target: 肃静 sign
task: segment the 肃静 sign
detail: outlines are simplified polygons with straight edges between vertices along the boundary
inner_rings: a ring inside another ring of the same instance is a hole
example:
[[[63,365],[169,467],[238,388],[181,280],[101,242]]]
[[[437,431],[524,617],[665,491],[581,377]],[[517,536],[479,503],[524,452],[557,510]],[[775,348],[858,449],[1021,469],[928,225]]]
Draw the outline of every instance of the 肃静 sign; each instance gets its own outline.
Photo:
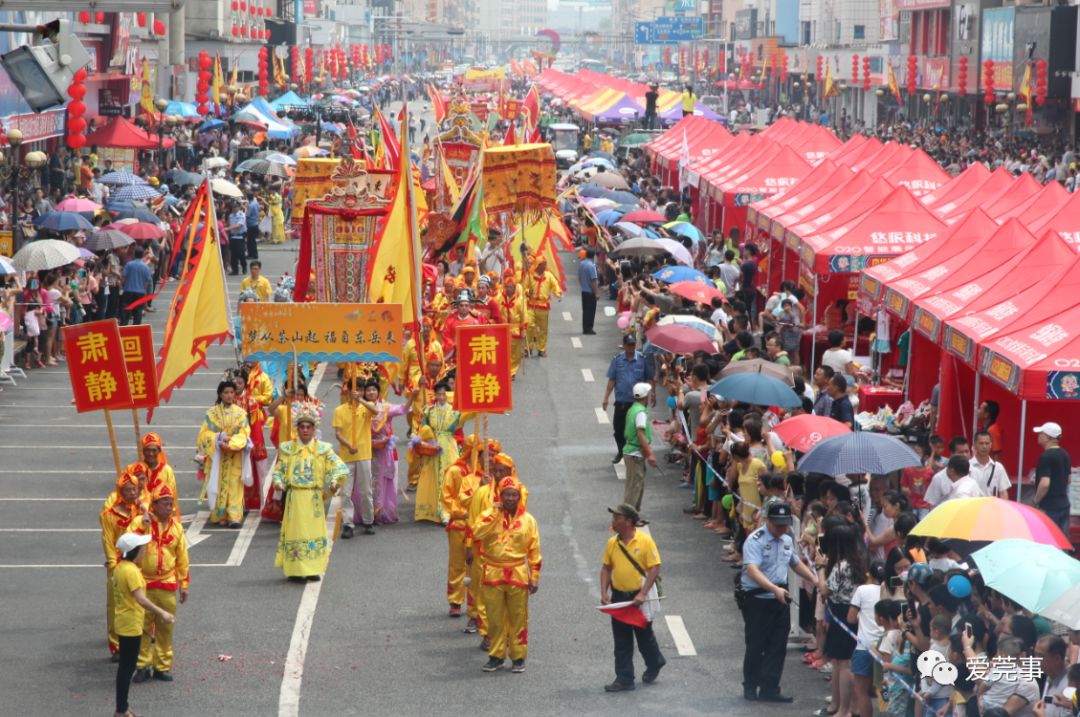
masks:
[[[635,24],[635,43],[641,45],[663,45],[695,40],[703,34],[703,18],[699,16],[668,16],[659,18],[652,22],[640,22]]]

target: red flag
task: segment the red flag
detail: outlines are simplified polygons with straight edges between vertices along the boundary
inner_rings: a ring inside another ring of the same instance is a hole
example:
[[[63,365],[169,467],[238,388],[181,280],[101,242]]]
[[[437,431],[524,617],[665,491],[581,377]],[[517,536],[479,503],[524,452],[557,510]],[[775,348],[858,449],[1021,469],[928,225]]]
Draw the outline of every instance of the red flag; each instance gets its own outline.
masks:
[[[526,114],[526,120],[529,125],[535,127],[539,124],[540,99],[537,85],[533,84],[530,89],[523,102],[522,108],[522,112]]]
[[[648,621],[645,616],[640,607],[626,602],[621,603],[614,603],[599,607],[600,611],[623,623],[640,628],[644,628],[648,625]]]
[[[446,102],[442,97],[438,90],[434,85],[429,83],[427,87],[427,91],[432,104],[432,109],[436,124],[441,124],[446,117],[447,113],[447,107]]]
[[[379,124],[379,128],[382,141],[391,168],[396,169],[399,167],[400,150],[400,143],[390,123],[376,105],[375,112]],[[408,128],[403,126],[402,131],[407,132]]]
[[[517,144],[514,126],[515,125],[511,124],[508,129],[504,137],[503,146],[511,146]]]

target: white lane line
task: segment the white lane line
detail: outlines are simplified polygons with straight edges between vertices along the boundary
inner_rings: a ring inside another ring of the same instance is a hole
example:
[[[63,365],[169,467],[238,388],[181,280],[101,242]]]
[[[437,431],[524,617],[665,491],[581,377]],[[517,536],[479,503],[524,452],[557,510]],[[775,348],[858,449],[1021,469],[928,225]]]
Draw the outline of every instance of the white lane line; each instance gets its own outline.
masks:
[[[686,628],[682,617],[677,615],[665,615],[665,622],[672,637],[679,655],[684,656],[696,656],[697,652]]]
[[[594,376],[591,369],[583,368],[581,371],[583,378],[584,382],[595,382]]]
[[[300,697],[307,647],[323,581],[306,583],[299,605],[285,664],[279,695],[279,717],[298,717]],[[328,558],[333,546],[334,517],[341,502],[341,497],[334,497],[327,512]],[[317,387],[325,372],[326,363],[317,368],[309,385],[310,395],[316,395]]]
[[[625,481],[626,477],[626,471],[624,462],[620,461],[620,463],[614,464],[614,468],[616,475],[617,479],[621,481]]]
[[[610,424],[610,421],[605,410],[600,407],[595,407],[594,409],[598,423],[602,425],[606,424]]]
[[[209,510],[199,510],[186,531],[186,540],[188,549],[193,547],[209,537],[209,536],[200,534],[207,521],[209,516]]]
[[[232,566],[240,566],[242,563],[250,546],[256,530],[261,520],[261,514],[254,511],[248,515],[239,531],[235,542],[226,564]]]
[[[562,313],[562,317],[564,321],[568,321],[569,322],[573,320],[573,318],[571,312],[567,311],[563,311]]]
[[[581,339],[575,336],[576,337],[571,337],[571,344],[573,348],[578,348],[578,349],[582,348],[582,344]]]

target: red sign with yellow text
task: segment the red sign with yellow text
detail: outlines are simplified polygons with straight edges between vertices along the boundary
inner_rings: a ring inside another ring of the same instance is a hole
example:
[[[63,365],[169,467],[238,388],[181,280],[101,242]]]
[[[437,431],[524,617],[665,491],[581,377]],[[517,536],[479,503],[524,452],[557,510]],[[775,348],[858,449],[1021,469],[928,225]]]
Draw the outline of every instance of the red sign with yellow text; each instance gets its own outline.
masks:
[[[131,407],[137,409],[158,407],[159,400],[152,331],[150,325],[135,325],[119,327],[125,365],[132,402]]]
[[[81,413],[94,410],[131,408],[132,399],[128,381],[121,338],[116,319],[79,324],[62,328],[62,334],[77,411]]]
[[[512,410],[512,396],[510,359],[511,327],[505,324],[493,325],[463,326],[456,327],[456,376],[454,396],[455,409],[466,412],[503,413]]]

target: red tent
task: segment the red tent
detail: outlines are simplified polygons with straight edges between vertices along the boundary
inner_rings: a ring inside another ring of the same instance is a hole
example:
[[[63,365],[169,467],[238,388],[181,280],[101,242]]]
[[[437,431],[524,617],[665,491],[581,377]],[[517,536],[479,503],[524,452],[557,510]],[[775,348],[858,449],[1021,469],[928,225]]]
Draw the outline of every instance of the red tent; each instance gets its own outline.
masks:
[[[962,195],[950,201],[944,201],[932,204],[930,208],[941,218],[958,216],[979,206],[989,197],[996,195],[1012,186],[1015,178],[1006,170],[1000,168],[993,172],[981,183],[969,185],[968,191]]]
[[[857,152],[868,140],[863,134],[854,134],[848,141],[844,143],[829,154],[828,158],[832,161],[839,164],[846,164],[844,158],[849,156],[853,153]]]
[[[945,230],[946,226],[922,206],[908,189],[901,187],[893,190],[888,197],[867,209],[859,218],[834,229],[803,237],[801,254],[802,262],[810,267],[815,274],[828,273],[844,273],[858,271],[878,259],[889,258],[902,254],[933,238]]]
[[[884,145],[878,152],[864,157],[851,166],[855,171],[866,171],[875,176],[879,176],[889,169],[897,165],[907,159],[913,151],[910,147],[890,142]]]
[[[823,193],[832,185],[835,177],[850,178],[850,171],[829,160],[825,160],[803,177],[792,187],[780,193],[753,203],[748,209],[748,237],[752,227],[755,231],[755,236],[767,236],[774,217],[802,205]]]
[[[935,190],[947,182],[951,177],[927,153],[920,149],[916,149],[908,158],[883,175],[885,179],[897,185],[907,187],[917,198]]]
[[[985,181],[991,173],[981,163],[974,163],[961,173],[934,191],[921,197],[921,201],[928,206],[932,207],[940,203],[947,203],[966,196],[976,186]]]
[[[994,232],[998,227],[982,210],[976,209],[963,220],[951,226],[942,234],[902,255],[883,264],[864,269],[860,281],[860,293],[875,302],[882,298],[886,284],[933,269],[949,259],[967,250],[973,245]]]
[[[845,152],[839,152],[832,158],[837,162],[853,168],[865,159],[872,156],[883,149],[884,144],[874,136],[867,139],[852,150]]]
[[[1017,260],[1020,253],[1032,245],[1034,237],[1014,220],[998,228],[970,245],[968,249],[937,265],[915,274],[909,274],[896,280],[887,282],[884,305],[893,314],[906,321],[911,321],[913,304],[917,299],[934,294],[944,294],[967,285],[979,277]]]
[[[861,191],[848,192],[846,187],[835,195],[832,203],[810,219],[791,227],[790,231],[798,238],[800,248],[805,237],[816,234],[830,232],[853,222],[895,192],[896,188],[881,178],[873,179],[867,173],[856,174],[852,182],[852,189],[862,186]],[[864,178],[854,184],[859,177]]]
[[[793,186],[813,168],[796,150],[789,146],[779,146],[776,152],[770,152],[767,160],[755,163],[748,171],[726,181],[721,185],[724,207],[723,228],[725,235],[731,227],[743,228],[746,223],[748,205],[766,196],[780,192]]]
[[[1070,195],[1059,182],[1053,181],[1045,185],[1039,193],[1011,208],[1002,208],[1000,213],[991,214],[997,222],[1003,222],[1007,219],[1016,216],[1022,224],[1030,228],[1037,223],[1051,216],[1059,210],[1068,199]]]
[[[725,147],[732,139],[733,135],[717,122],[693,115],[682,118],[672,127],[646,146],[647,151],[654,155],[656,163],[661,165],[668,174],[673,173],[683,151],[684,136],[691,158],[699,158],[711,156]]]
[[[115,148],[130,148],[142,150],[155,150],[163,147],[167,149],[173,147],[175,143],[171,138],[165,137],[161,142],[158,137],[148,133],[123,117],[116,117],[113,121],[86,137],[86,146],[93,146]]]
[[[978,206],[988,213],[995,207],[1006,206],[1012,206],[1018,201],[1029,199],[1041,189],[1042,185],[1028,173],[1024,173],[995,192],[983,197]],[[970,207],[966,207],[953,212],[946,218],[946,222],[953,223],[966,214]]]
[[[1080,248],[1080,193],[1073,193],[1059,209],[1051,215],[1032,221],[1030,229],[1034,232],[1042,232],[1049,229],[1059,232],[1069,243]]]

